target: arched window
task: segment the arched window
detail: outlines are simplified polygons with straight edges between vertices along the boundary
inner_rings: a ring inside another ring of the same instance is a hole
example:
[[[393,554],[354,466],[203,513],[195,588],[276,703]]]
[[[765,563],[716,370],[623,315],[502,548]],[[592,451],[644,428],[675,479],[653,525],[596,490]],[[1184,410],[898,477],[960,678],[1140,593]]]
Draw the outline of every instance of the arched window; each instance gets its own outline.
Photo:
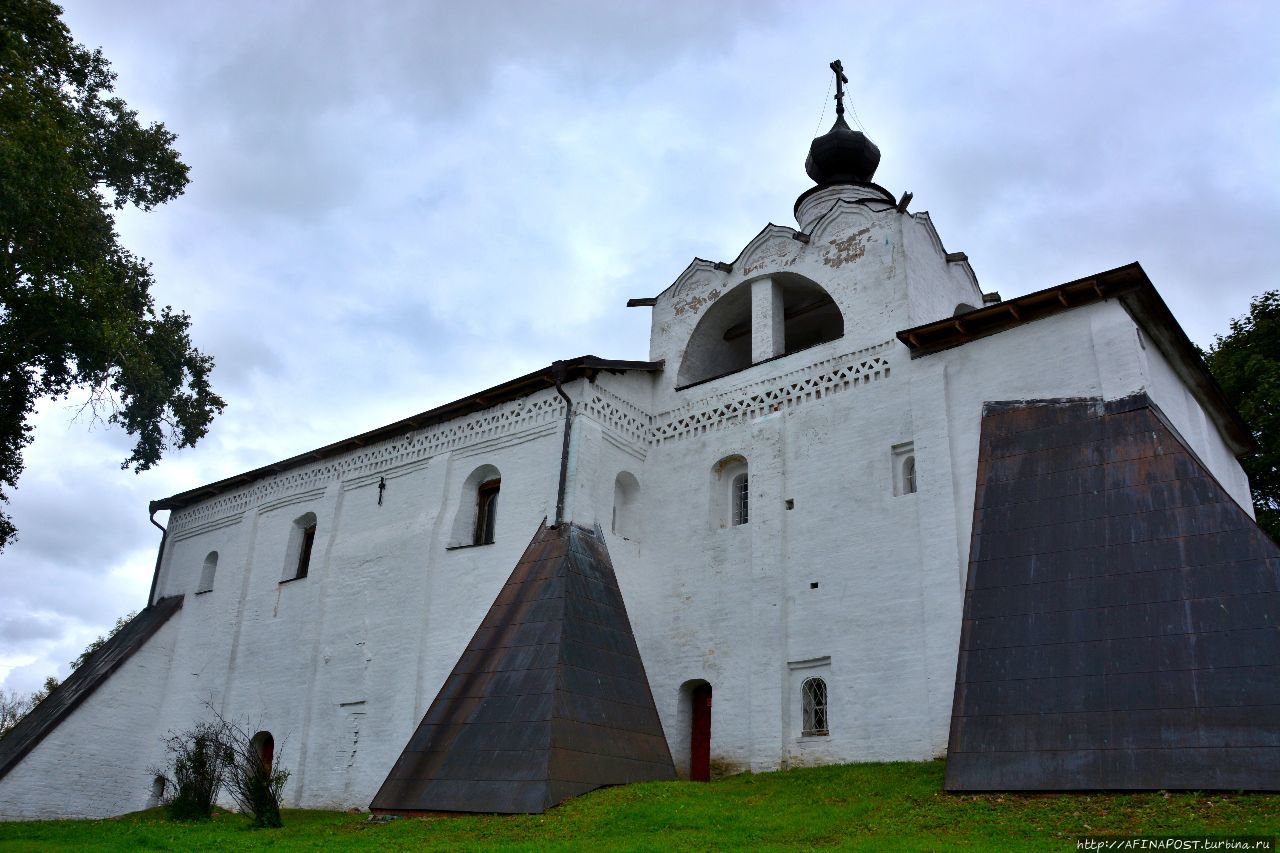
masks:
[[[493,544],[497,517],[496,515],[499,491],[501,483],[500,479],[492,479],[479,484],[477,490],[476,524],[474,530],[473,545]]]
[[[449,544],[450,548],[492,544],[495,540],[498,515],[499,494],[501,489],[501,474],[495,466],[486,463],[474,469],[463,482]]]
[[[627,471],[622,471],[615,478],[614,498],[611,529],[614,534],[626,539],[635,538],[637,523],[638,506],[640,486],[635,476]]]
[[[202,568],[198,586],[196,592],[199,593],[209,592],[213,589],[216,570],[218,559],[218,552],[212,551],[205,558]]]
[[[738,454],[723,458],[713,466],[711,483],[712,493],[711,510],[713,527],[724,527],[744,525],[749,522],[749,477],[747,460]]]
[[[910,441],[895,445],[891,448],[893,487],[893,494],[897,496],[912,494],[917,491],[917,479],[914,443]]]
[[[823,678],[813,677],[805,680],[802,684],[802,711],[803,717],[802,734],[808,736],[829,735],[828,720],[827,686]]]
[[[309,511],[294,520],[289,541],[283,581],[307,578],[317,529],[317,516]]]

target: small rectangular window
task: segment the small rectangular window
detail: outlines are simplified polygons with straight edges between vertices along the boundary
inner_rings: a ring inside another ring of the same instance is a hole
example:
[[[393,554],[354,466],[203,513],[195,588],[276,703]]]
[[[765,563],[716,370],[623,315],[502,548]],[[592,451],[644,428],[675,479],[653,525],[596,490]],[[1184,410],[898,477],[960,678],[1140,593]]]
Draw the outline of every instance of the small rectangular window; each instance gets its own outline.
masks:
[[[736,526],[748,523],[749,517],[749,488],[748,475],[744,473],[734,478],[731,491],[732,511],[732,524]]]
[[[307,577],[317,527],[316,523],[312,523],[303,528],[301,545],[295,578],[299,579]]]
[[[495,535],[497,499],[500,489],[500,479],[494,479],[480,484],[477,493],[477,514],[473,541],[474,545],[493,544]]]

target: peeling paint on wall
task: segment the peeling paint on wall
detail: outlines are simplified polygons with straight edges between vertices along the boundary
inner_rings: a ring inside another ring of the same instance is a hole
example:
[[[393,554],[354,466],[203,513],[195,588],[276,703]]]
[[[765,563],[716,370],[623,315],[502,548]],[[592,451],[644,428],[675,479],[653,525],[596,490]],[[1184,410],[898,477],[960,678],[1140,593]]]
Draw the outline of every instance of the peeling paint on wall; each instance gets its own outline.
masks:
[[[677,317],[683,315],[686,311],[692,314],[697,314],[702,307],[713,302],[719,298],[721,292],[718,288],[712,290],[704,297],[696,294],[683,301],[679,302],[674,305],[674,313]]]
[[[846,264],[855,262],[864,256],[870,240],[864,240],[870,233],[870,227],[865,227],[844,238],[840,238],[829,241],[831,248],[824,251],[823,262],[826,266],[838,269]]]

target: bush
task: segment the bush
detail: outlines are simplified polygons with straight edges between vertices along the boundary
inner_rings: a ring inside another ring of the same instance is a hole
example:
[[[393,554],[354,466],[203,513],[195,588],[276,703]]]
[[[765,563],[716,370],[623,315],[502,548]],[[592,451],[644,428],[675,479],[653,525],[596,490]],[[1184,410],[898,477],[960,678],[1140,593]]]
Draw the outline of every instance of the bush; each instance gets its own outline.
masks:
[[[169,734],[165,744],[170,757],[170,768],[155,773],[165,782],[162,801],[171,820],[184,821],[208,819],[220,790],[225,789],[243,814],[250,816],[254,827],[281,828],[280,796],[291,773],[281,767],[270,733],[263,732],[250,736],[250,728],[227,720],[211,708],[212,720],[202,722],[183,732]]]
[[[224,738],[230,756],[226,781],[227,789],[241,812],[252,817],[252,826],[264,828],[281,828],[280,801],[282,790],[290,775],[289,771],[282,768],[270,735],[264,732],[250,737],[248,728],[222,721],[224,726]],[[270,747],[263,741],[264,735]]]
[[[165,747],[170,757],[168,769],[156,772],[165,782],[162,801],[171,820],[182,821],[205,820],[210,818],[213,805],[225,778],[229,755],[223,743],[222,726],[217,722],[201,722],[186,731],[168,734]]]

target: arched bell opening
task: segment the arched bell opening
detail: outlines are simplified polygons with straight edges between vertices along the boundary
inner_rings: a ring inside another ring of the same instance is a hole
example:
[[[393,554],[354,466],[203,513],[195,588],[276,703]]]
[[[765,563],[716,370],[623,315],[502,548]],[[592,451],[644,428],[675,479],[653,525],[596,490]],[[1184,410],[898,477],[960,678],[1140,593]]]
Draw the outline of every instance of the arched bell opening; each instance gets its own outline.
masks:
[[[842,337],[844,333],[844,317],[829,293],[816,282],[793,273],[779,273],[737,286],[709,306],[690,336],[677,376],[677,387],[685,387],[733,373],[760,362],[794,353]]]

